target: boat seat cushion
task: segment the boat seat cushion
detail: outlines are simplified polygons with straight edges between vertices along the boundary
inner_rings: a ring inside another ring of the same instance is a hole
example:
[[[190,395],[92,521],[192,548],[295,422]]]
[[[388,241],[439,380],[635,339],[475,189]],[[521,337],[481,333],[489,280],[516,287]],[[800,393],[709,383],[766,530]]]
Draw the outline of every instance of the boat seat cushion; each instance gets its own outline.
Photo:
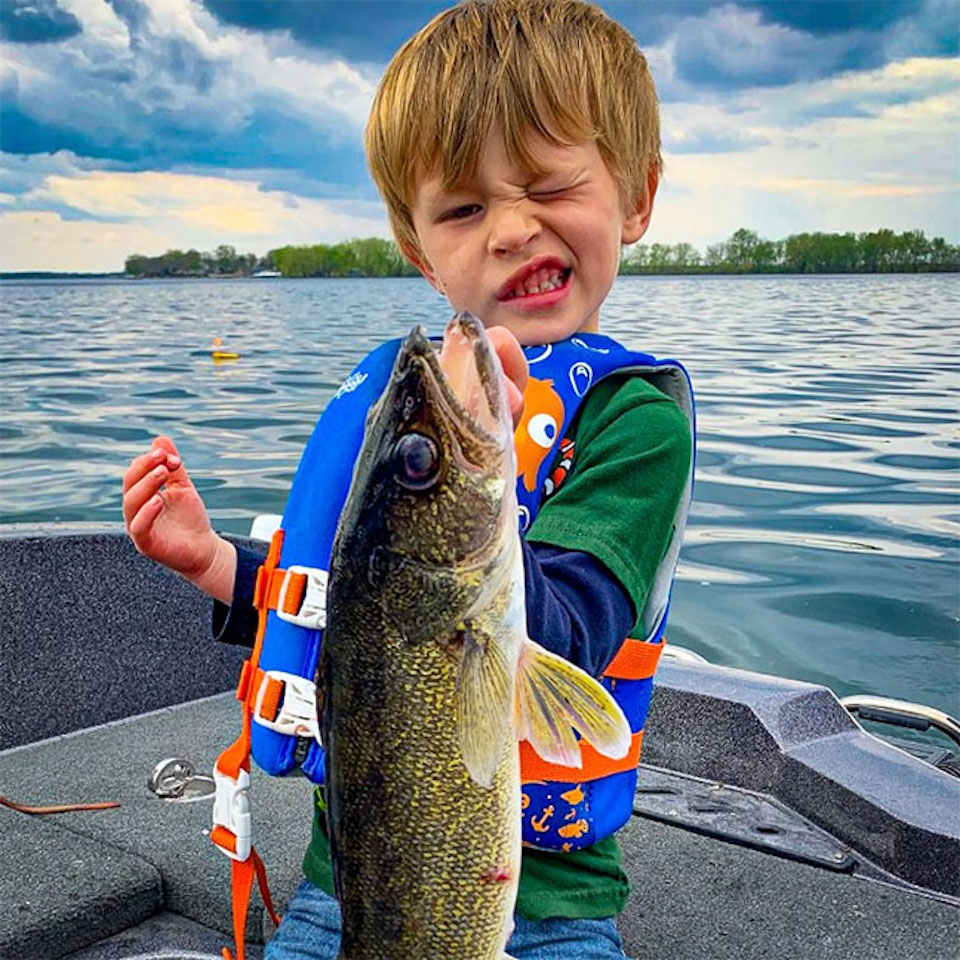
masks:
[[[163,896],[161,876],[146,860],[56,825],[50,818],[31,817],[2,808],[0,812],[0,957],[54,957],[112,935],[156,913],[162,906]]]
[[[0,781],[17,802],[40,805],[118,800],[118,809],[64,813],[40,819],[0,808],[0,854],[6,867],[0,880],[0,956],[17,955],[3,951],[4,937],[20,936],[21,917],[29,916],[36,902],[46,899],[43,924],[73,930],[88,903],[93,917],[102,914],[113,923],[91,932],[89,943],[165,908],[225,934],[224,946],[232,942],[230,902],[230,861],[209,841],[213,799],[182,803],[160,800],[146,784],[159,761],[175,756],[190,760],[198,773],[210,775],[216,755],[238,735],[240,710],[233,694],[222,694],[0,754]],[[304,777],[270,778],[254,769],[251,792],[255,843],[265,862],[275,903],[282,909],[301,878],[301,864],[310,834],[312,807],[311,785]],[[262,942],[273,927],[256,895],[252,901],[247,930],[248,942]]]

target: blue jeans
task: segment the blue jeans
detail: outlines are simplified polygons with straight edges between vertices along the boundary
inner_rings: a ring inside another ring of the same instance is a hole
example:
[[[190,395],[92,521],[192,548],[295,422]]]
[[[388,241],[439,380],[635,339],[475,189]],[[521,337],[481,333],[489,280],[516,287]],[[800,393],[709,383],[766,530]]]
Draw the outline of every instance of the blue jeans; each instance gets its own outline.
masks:
[[[537,922],[527,921],[517,914],[515,918],[516,926],[507,946],[508,955],[520,960],[626,960],[614,919],[551,919]],[[266,946],[264,960],[336,960],[340,941],[340,911],[337,901],[304,879],[291,899],[279,929]]]

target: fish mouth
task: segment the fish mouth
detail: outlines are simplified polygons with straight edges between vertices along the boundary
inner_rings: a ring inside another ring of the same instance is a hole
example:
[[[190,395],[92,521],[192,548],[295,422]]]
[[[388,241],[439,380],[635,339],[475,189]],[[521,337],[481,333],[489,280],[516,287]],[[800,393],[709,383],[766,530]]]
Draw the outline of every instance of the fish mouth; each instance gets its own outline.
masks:
[[[424,328],[419,325],[412,329],[402,344],[397,368],[417,367],[449,417],[480,440],[500,446],[504,440],[507,404],[499,361],[480,321],[469,313],[457,313],[448,323],[440,350],[427,338]]]

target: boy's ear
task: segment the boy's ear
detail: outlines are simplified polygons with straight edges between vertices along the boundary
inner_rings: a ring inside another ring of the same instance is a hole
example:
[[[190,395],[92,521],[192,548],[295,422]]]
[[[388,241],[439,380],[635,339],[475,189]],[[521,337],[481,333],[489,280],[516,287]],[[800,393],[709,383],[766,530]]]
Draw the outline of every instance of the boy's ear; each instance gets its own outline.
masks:
[[[624,218],[621,243],[625,245],[637,242],[647,231],[652,213],[653,204],[659,181],[659,174],[656,165],[651,165],[647,175],[646,188],[642,194],[635,198],[633,205],[628,207]]]
[[[405,243],[401,243],[400,247],[403,255],[421,274],[434,289],[443,296],[444,290],[442,284],[436,276],[433,270],[422,253]]]

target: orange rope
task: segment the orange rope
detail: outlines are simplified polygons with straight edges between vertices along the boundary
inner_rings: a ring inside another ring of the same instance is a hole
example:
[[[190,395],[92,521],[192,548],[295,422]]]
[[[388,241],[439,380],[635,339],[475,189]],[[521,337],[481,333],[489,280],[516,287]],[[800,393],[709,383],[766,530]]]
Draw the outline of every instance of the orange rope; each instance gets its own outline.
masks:
[[[110,809],[120,807],[119,802],[105,802],[81,804],[75,804],[40,806],[34,806],[19,804],[0,794],[0,805],[4,806],[21,813],[33,815],[55,814],[60,813],[78,811]]]

